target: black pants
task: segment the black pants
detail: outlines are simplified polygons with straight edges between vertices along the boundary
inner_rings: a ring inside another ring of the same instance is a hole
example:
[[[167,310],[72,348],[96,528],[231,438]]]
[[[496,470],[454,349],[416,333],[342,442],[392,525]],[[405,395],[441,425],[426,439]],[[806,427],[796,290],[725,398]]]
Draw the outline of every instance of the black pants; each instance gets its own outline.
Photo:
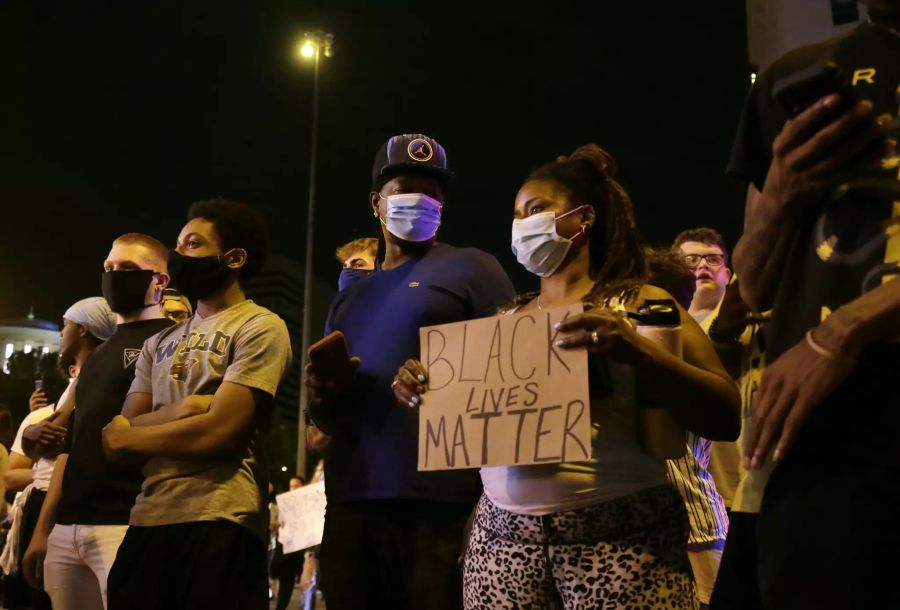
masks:
[[[462,606],[461,568],[458,561],[463,540],[463,529],[473,506],[430,502],[396,500],[333,504],[327,507],[323,542],[320,555],[321,583],[329,610],[357,610],[390,608],[394,610],[460,610]]]
[[[760,592],[766,610],[881,610],[900,608],[900,589],[897,585],[897,550],[900,545],[900,522],[897,517],[900,500],[900,402],[896,391],[897,360],[886,356],[860,363],[845,383],[811,414],[792,447],[774,469],[766,487],[757,526]]]
[[[276,547],[270,566],[270,576],[279,582],[276,610],[286,610],[290,602],[295,584],[303,567],[305,554],[302,550],[292,553],[284,554],[280,541]]]
[[[720,564],[717,578],[709,606],[710,610],[762,610],[763,607],[759,592],[757,540],[757,515],[753,513],[731,512],[728,533]]]
[[[48,595],[42,590],[33,588],[25,581],[22,570],[23,566],[23,557],[32,538],[38,518],[47,493],[33,488],[23,508],[22,520],[19,533],[19,572],[5,577],[4,601],[3,608],[11,609],[30,608],[34,610],[51,610],[51,603]]]
[[[108,581],[108,610],[268,610],[265,543],[244,527],[231,522],[215,521],[148,527],[129,527],[111,570]]]

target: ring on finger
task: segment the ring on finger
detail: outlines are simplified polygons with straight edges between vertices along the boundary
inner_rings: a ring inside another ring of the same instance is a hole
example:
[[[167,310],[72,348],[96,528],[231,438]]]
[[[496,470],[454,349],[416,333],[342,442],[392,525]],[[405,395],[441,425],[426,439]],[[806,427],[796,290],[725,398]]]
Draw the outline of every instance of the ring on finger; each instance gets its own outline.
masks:
[[[594,331],[592,331],[590,335],[592,343],[595,345],[599,344],[600,340],[598,333],[595,329]]]

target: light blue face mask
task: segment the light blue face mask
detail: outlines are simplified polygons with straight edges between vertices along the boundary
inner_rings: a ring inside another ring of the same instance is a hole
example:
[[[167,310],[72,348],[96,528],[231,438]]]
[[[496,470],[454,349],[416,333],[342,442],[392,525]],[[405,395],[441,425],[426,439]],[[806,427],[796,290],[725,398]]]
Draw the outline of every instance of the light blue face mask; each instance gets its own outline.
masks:
[[[541,277],[547,277],[553,274],[561,265],[573,243],[572,239],[559,236],[556,230],[556,221],[580,210],[584,206],[580,206],[557,217],[553,211],[535,214],[526,218],[513,220],[512,227],[512,251],[519,263],[532,273]]]
[[[441,213],[442,203],[423,193],[406,193],[386,196],[378,195],[387,202],[387,209],[385,219],[381,221],[392,235],[404,241],[417,242],[428,241],[434,237],[441,222]]]

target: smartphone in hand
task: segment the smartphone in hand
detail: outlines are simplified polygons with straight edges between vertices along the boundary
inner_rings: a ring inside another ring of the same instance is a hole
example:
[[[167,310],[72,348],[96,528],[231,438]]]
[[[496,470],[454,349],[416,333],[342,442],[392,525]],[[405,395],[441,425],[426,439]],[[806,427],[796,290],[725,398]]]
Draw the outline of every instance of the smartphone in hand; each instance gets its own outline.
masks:
[[[794,118],[820,99],[832,94],[840,94],[839,112],[835,112],[836,116],[847,110],[857,102],[857,98],[850,83],[834,63],[814,65],[784,77],[774,83],[772,94],[775,100],[790,118]]]
[[[308,359],[318,377],[332,381],[339,387],[347,387],[352,382],[355,368],[351,362],[351,358],[345,336],[339,331],[335,331],[311,346],[308,351]]]

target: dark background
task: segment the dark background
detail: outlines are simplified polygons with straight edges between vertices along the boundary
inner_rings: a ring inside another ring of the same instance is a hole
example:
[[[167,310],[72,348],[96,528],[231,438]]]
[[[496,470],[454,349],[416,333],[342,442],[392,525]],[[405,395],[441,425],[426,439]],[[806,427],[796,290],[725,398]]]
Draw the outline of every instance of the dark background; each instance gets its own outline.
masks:
[[[508,252],[512,201],[524,175],[534,167],[585,142],[598,142],[619,160],[621,181],[634,198],[640,228],[650,244],[668,243],[683,228],[704,224],[720,229],[732,245],[740,230],[742,190],[723,173],[749,76],[743,2],[557,2],[536,3],[397,1],[358,3],[343,0],[231,2],[213,1],[130,1],[104,4],[85,2],[2,2],[0,18],[0,317],[23,316],[33,304],[37,317],[58,321],[65,308],[78,298],[99,293],[99,270],[112,238],[127,231],[147,232],[172,245],[190,201],[219,194],[258,205],[270,223],[273,250],[303,260],[313,70],[295,60],[295,41],[305,30],[320,27],[335,34],[336,55],[322,64],[316,276],[333,286],[338,269],[332,250],[341,243],[378,230],[366,206],[373,152],[389,135],[421,131],[441,141],[460,179],[449,195],[441,238],[456,245],[475,245],[496,254],[522,290],[532,285]]]

